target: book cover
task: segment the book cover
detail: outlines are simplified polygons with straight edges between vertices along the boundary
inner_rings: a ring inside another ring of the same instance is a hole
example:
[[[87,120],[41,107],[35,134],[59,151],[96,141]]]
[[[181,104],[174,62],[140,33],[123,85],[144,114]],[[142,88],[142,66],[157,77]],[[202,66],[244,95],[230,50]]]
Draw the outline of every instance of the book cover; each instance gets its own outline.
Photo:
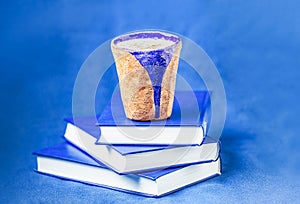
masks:
[[[200,145],[205,137],[207,122],[207,117],[206,117],[210,103],[210,96],[208,91],[197,91],[193,92],[189,91],[176,91],[173,109],[171,117],[165,120],[153,121],[136,121],[126,118],[122,103],[120,94],[115,94],[98,119],[98,124],[101,131],[101,135],[98,139],[96,143],[101,144],[129,145],[133,144],[138,145]]]
[[[96,140],[99,140],[98,139],[100,135],[100,129],[97,127],[95,117],[88,116],[86,117],[80,117],[75,119],[73,118],[65,118],[64,120],[69,123],[73,125],[87,133],[89,136],[94,138],[95,140],[95,145],[97,145]],[[109,146],[117,151],[122,155],[139,153],[165,149],[170,148],[175,148],[178,146],[168,145],[145,145],[147,146],[141,145],[109,145]],[[206,136],[202,144],[217,143],[218,143],[218,141],[212,137]]]
[[[215,161],[181,167],[175,167],[166,169],[162,169],[155,171],[145,172],[137,174],[131,174],[123,175],[112,171],[104,164],[95,160],[74,146],[66,142],[58,145],[37,151],[33,154],[37,155],[37,167],[36,171],[40,173],[61,178],[79,182],[103,187],[135,194],[153,197],[159,197],[181,189],[190,185],[221,174],[221,169],[220,158]]]
[[[122,103],[120,94],[118,93],[114,94],[110,103],[106,106],[104,110],[98,119],[98,125],[101,126],[164,126],[201,126],[205,120],[205,116],[206,112],[210,105],[210,93],[207,91],[193,91],[195,92],[187,91],[176,91],[174,101],[173,107],[172,114],[170,118],[165,120],[151,121],[136,121],[126,118]]]
[[[96,138],[78,127],[68,122],[64,136],[68,141],[97,160],[108,166],[113,170],[120,173],[139,172],[146,170],[175,166],[180,166],[189,164],[215,160],[219,154],[219,145],[217,141],[208,137],[206,141],[200,146],[148,146],[139,146],[135,145],[127,146],[105,145],[96,145],[95,142]],[[98,128],[93,125],[88,128]]]

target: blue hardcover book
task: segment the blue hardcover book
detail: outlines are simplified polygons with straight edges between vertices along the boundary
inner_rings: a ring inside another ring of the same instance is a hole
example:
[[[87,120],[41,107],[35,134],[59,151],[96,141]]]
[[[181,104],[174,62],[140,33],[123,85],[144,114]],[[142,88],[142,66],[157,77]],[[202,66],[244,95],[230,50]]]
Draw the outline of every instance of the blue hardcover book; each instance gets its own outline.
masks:
[[[98,124],[101,130],[101,135],[96,143],[101,144],[116,144],[125,145],[129,144],[142,145],[200,145],[204,138],[206,131],[206,119],[207,111],[210,105],[210,96],[208,91],[177,91],[175,94],[174,103],[171,117],[169,119],[157,121],[134,121],[126,118],[121,99],[120,94],[113,95],[111,102],[106,107],[98,119]]]
[[[110,170],[103,163],[94,161],[93,159],[69,143],[65,142],[56,146],[41,150],[33,153],[37,155],[37,167],[36,171],[40,173],[73,181],[99,186],[120,191],[141,195],[153,197],[159,197],[178,190],[190,185],[221,174],[221,167],[220,158],[215,161],[181,167],[165,169],[137,174],[132,174],[122,175]]]
[[[74,123],[74,119],[70,118],[65,120],[68,122],[64,136],[68,141],[82,150],[91,156],[96,160],[101,162],[115,171],[119,173],[137,172],[152,169],[156,169],[164,167],[177,166],[195,163],[215,161],[219,154],[219,142],[209,137],[206,137],[202,145],[187,146],[153,145],[144,146],[132,145],[120,146],[122,145],[99,145],[95,143],[99,135],[100,129],[95,125],[96,117],[82,117],[75,119],[76,123]]]

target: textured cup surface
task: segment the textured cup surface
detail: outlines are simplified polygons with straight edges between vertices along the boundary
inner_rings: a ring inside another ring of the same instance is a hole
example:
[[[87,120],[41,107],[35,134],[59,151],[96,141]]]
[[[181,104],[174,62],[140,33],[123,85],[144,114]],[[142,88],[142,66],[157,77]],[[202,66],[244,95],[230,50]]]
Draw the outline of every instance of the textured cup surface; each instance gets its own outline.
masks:
[[[114,38],[111,43],[111,48],[116,64],[119,81],[122,100],[125,112],[127,118],[141,121],[156,120],[160,120],[168,118],[171,116],[174,98],[174,93],[179,57],[182,45],[180,38],[172,34],[158,31],[144,31],[142,32],[137,32],[124,35]]]

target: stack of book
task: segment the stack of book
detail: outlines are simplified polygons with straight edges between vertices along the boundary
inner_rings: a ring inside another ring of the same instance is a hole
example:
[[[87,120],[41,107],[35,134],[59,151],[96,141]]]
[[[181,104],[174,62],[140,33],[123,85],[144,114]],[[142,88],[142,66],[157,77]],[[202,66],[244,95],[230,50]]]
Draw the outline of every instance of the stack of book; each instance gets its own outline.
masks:
[[[176,92],[172,114],[169,119],[161,121],[140,122],[127,119],[122,106],[120,96],[114,97],[114,101],[110,102],[99,117],[86,117],[68,118],[64,136],[66,140],[64,143],[34,152],[37,156],[37,172],[48,175],[79,182],[151,197],[159,197],[193,184],[221,174],[220,146],[218,141],[206,135],[207,119],[207,111],[210,104],[209,92],[203,91],[196,92]],[[189,94],[196,96],[193,101]],[[180,104],[180,100],[186,103]]]

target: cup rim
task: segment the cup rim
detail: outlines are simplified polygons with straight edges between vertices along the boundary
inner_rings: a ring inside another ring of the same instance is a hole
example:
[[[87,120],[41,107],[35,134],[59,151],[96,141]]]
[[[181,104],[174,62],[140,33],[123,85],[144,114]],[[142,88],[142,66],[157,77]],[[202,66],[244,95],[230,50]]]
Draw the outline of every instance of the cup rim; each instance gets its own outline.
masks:
[[[118,36],[112,39],[111,43],[111,47],[124,50],[131,52],[145,52],[161,50],[165,50],[173,47],[180,43],[181,41],[180,37],[174,34],[161,31],[151,30],[147,30],[143,31],[140,31],[132,32],[121,35]],[[140,39],[143,38],[162,38],[168,41],[172,41],[174,43],[173,44],[166,46],[162,48],[146,50],[140,49],[135,49],[120,47],[118,47],[118,43],[121,42],[134,39]]]

